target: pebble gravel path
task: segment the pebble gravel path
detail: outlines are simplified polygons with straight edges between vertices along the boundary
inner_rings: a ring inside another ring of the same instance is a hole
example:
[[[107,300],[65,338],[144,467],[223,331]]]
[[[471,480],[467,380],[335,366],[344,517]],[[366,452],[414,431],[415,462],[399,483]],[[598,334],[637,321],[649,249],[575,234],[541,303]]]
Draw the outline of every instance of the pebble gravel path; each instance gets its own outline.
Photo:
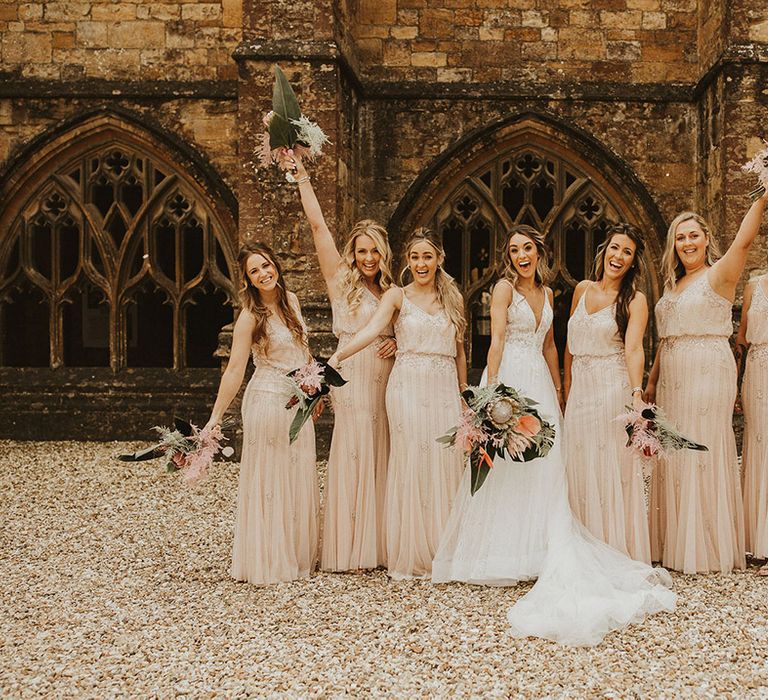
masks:
[[[317,574],[309,580],[262,588],[232,581],[228,575],[238,465],[219,463],[209,480],[193,491],[182,487],[177,475],[165,473],[160,461],[131,464],[116,462],[115,455],[141,447],[135,443],[27,442],[0,441],[0,698],[422,697],[619,698],[768,698],[768,581],[750,571],[729,575],[673,576],[680,601],[676,613],[657,615],[622,632],[610,634],[597,649],[570,649],[537,639],[517,640],[506,634],[505,610],[529,587],[500,588],[389,581],[382,571],[359,574]]]

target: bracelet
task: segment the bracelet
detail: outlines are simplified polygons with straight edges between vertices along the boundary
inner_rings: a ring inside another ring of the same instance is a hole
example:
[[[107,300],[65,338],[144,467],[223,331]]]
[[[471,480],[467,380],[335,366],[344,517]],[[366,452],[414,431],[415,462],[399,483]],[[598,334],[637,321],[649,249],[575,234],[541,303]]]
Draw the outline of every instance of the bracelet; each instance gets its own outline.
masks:
[[[309,182],[311,178],[310,178],[309,174],[304,176],[295,181],[296,185],[300,185],[306,182]]]
[[[631,394],[633,397],[636,393],[640,392],[641,394],[643,390],[641,386],[637,386],[632,389]]]

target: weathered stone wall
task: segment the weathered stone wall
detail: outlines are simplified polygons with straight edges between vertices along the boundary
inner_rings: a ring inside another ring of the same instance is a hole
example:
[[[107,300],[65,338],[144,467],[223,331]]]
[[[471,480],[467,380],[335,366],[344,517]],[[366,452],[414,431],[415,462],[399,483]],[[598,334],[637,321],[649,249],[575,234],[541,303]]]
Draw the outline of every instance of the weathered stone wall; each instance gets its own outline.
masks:
[[[62,0],[58,2],[0,3],[0,22],[2,71],[10,77],[37,78],[67,81],[95,78],[114,80],[224,80],[236,78],[235,67],[229,55],[242,37],[242,0],[221,0],[217,2],[151,1],[122,2]]]
[[[435,3],[424,0],[359,0],[352,30],[364,77],[372,80],[453,83],[492,83],[498,81],[528,81],[534,84],[588,80],[647,82],[696,80],[697,74],[697,2],[693,0],[523,0],[514,3],[466,0]]]

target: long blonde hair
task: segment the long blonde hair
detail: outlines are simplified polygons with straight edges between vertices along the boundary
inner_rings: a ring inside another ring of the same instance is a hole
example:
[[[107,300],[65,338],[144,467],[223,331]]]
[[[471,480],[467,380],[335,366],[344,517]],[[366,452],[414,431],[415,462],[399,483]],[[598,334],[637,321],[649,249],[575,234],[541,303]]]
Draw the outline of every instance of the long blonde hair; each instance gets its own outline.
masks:
[[[505,240],[503,252],[498,270],[499,278],[508,281],[514,289],[518,278],[518,274],[511,257],[509,246],[511,238],[517,234],[523,235],[533,242],[537,251],[538,259],[534,275],[534,281],[537,286],[545,286],[549,280],[551,273],[548,263],[549,252],[543,234],[527,224],[519,224],[511,227],[508,232]]]
[[[404,267],[400,275],[401,287],[409,282],[410,267],[408,263],[410,251],[415,244],[426,241],[436,252],[438,257],[438,266],[435,274],[434,283],[437,301],[445,311],[454,327],[457,339],[463,338],[466,326],[463,297],[454,279],[444,270],[443,265],[445,254],[441,241],[434,232],[426,228],[417,228],[407,240],[404,249]]]
[[[706,264],[711,267],[721,256],[717,242],[711,233],[708,223],[702,216],[690,211],[685,211],[676,216],[669,225],[661,264],[664,287],[671,290],[675,288],[677,282],[685,273],[685,269],[677,254],[675,246],[675,239],[677,227],[683,222],[692,220],[698,223],[708,240],[706,251]]]
[[[282,269],[271,248],[266,244],[254,241],[247,241],[241,246],[237,258],[241,274],[240,298],[243,308],[248,310],[254,317],[256,322],[253,334],[253,343],[259,352],[263,354],[267,352],[269,341],[267,331],[267,321],[271,312],[263,303],[260,293],[251,283],[248,276],[247,263],[249,258],[255,254],[259,254],[272,263],[276,269],[277,277],[276,289],[277,293],[277,307],[286,325],[297,342],[305,349],[309,346],[305,330],[298,316],[297,311],[290,302],[284,280]]]
[[[393,285],[394,281],[390,266],[392,258],[392,252],[388,242],[388,236],[385,228],[373,220],[366,219],[358,222],[352,229],[341,254],[342,262],[340,266],[338,279],[340,296],[344,299],[351,313],[355,312],[362,300],[364,283],[362,274],[356,264],[355,251],[356,240],[361,235],[366,235],[373,240],[380,255],[379,270],[376,276],[376,281],[383,292]]]

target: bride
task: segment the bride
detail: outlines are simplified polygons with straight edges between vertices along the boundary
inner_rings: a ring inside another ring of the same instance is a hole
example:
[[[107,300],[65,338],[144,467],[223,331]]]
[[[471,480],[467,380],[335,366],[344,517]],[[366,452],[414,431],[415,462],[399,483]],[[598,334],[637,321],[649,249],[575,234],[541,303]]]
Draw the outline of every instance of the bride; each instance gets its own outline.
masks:
[[[538,636],[567,645],[592,646],[598,644],[608,632],[642,620],[645,614],[674,609],[675,599],[668,571],[632,560],[595,538],[575,520],[570,510],[560,441],[562,396],[557,356],[552,329],[552,291],[543,284],[547,275],[545,239],[531,226],[519,225],[512,228],[505,249],[503,278],[494,288],[491,305],[492,340],[482,384],[500,381],[539,402],[540,413],[556,425],[558,436],[548,456],[525,463],[497,458],[482,488],[470,496],[470,469],[466,469],[433,564],[433,582],[459,581],[488,585],[511,585],[520,580],[538,579],[534,587],[509,610],[508,619],[515,637]]]

